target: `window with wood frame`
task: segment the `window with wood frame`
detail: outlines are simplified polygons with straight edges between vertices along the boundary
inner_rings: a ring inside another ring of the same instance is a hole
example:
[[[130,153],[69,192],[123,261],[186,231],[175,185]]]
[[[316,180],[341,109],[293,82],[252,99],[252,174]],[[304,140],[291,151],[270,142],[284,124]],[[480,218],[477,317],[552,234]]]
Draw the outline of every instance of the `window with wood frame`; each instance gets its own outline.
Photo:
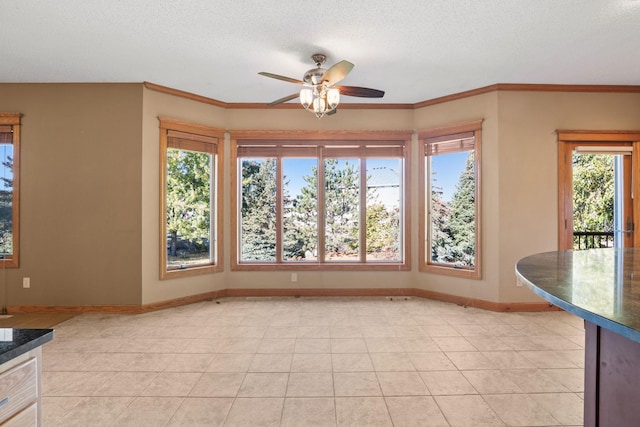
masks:
[[[17,113],[0,113],[0,244],[0,267],[14,268],[19,266],[19,199],[20,187],[19,183],[20,173],[20,123],[21,115]]]
[[[482,120],[419,131],[420,166],[419,174],[422,187],[420,194],[420,271],[452,275],[477,279],[481,277],[480,202],[480,149]]]
[[[168,278],[207,273],[221,270],[221,253],[222,245],[220,231],[222,193],[221,189],[222,173],[220,165],[224,135],[224,131],[216,128],[160,117],[161,173],[161,236],[160,240],[161,278]]]
[[[275,270],[280,269],[325,270],[389,270],[408,269],[408,226],[406,206],[409,192],[407,184],[409,132],[342,132],[338,134],[303,132],[276,133],[256,132],[232,133],[235,192],[232,203],[234,224],[232,230],[233,268],[240,270]]]

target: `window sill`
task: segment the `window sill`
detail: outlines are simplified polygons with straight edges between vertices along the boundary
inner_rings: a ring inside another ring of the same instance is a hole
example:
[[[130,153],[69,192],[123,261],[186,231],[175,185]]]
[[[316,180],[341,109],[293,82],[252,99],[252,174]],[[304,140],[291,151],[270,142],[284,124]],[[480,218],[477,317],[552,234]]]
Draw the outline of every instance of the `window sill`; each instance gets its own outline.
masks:
[[[219,272],[223,270],[222,266],[216,265],[205,265],[201,266],[196,266],[184,268],[167,270],[161,271],[161,279],[170,279],[182,277],[187,277],[207,274]]]
[[[481,273],[478,268],[472,269],[455,267],[448,265],[425,264],[420,267],[420,272],[427,273],[431,273],[443,275],[473,279],[477,280],[481,279]]]
[[[274,263],[245,262],[241,263],[233,263],[231,271],[406,271],[410,270],[410,265],[407,263],[391,262],[387,263],[362,263],[358,262],[348,263],[343,262],[327,263],[280,263],[278,264]]]

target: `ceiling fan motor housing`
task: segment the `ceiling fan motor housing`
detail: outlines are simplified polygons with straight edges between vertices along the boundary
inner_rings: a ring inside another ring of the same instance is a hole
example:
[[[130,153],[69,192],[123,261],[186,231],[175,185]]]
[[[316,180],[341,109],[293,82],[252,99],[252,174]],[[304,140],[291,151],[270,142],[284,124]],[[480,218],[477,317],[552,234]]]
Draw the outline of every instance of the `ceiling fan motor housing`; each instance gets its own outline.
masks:
[[[322,78],[326,71],[322,66],[326,60],[326,55],[318,53],[311,55],[312,59],[316,65],[316,68],[309,70],[304,74],[303,79],[304,82],[315,86],[322,83]]]
[[[318,85],[322,83],[322,78],[327,70],[319,67],[307,71],[303,77],[303,81],[308,84],[313,85]]]

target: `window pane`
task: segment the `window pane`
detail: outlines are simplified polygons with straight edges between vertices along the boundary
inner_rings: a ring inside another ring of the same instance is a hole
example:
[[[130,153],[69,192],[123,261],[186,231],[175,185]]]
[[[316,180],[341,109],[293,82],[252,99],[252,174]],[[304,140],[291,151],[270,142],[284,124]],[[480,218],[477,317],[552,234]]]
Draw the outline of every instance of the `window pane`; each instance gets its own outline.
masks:
[[[242,191],[240,227],[240,261],[251,261],[272,262],[276,261],[276,158],[246,158],[241,160],[241,187]]]
[[[284,178],[283,187],[283,261],[317,261],[318,242],[317,181],[317,159],[286,158],[282,161]]]
[[[405,261],[406,253],[405,226],[403,218],[405,182],[406,140],[378,141],[378,132],[375,139],[332,140],[330,134],[326,141],[290,139],[287,132],[282,140],[273,139],[274,133],[269,133],[269,139],[237,139],[233,159],[238,171],[237,187],[238,201],[234,208],[237,224],[232,231],[232,237],[237,243],[237,249],[232,257],[233,268],[240,270],[277,270],[285,268],[306,269],[368,269],[367,264],[375,265],[375,269],[386,270]]]
[[[167,268],[177,268],[210,263],[212,259],[210,243],[211,237],[211,197],[212,155],[205,153],[167,148],[167,173],[166,204]]]
[[[402,200],[401,193],[402,159],[367,159],[367,173],[366,252],[367,260],[380,261],[398,261],[402,260],[401,247],[401,206]]]
[[[445,264],[451,264],[463,268],[475,268],[475,173],[474,150],[453,153],[426,157],[426,162],[430,162],[431,182],[430,189],[431,193],[430,208],[430,263]]]
[[[4,258],[13,255],[13,206],[12,202],[13,198],[13,145],[9,143],[0,143],[0,214],[0,257]],[[12,135],[8,132],[8,136]]]
[[[330,261],[354,261],[359,260],[359,242],[360,184],[360,168],[358,159],[326,159],[324,163],[325,171],[324,175],[325,183],[324,207],[325,211],[325,260]]]
[[[574,250],[608,247],[615,246],[614,241],[618,244],[618,237],[614,232],[616,228],[614,224],[617,219],[621,225],[620,218],[616,218],[616,213],[623,217],[623,209],[617,209],[616,202],[621,200],[620,195],[616,193],[616,188],[622,187],[615,184],[617,167],[615,160],[617,156],[609,154],[587,154],[574,152],[572,160],[573,214]]]

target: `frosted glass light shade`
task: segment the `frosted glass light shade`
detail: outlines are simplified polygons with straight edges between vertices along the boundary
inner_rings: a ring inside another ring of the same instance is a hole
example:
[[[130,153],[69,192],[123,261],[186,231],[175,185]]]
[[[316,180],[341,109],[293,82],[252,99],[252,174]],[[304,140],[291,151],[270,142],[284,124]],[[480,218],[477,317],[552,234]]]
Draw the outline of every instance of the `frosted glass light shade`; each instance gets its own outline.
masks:
[[[338,106],[340,99],[340,93],[338,89],[334,88],[327,90],[327,102],[329,107],[329,111],[334,109]]]
[[[313,101],[313,92],[311,89],[305,88],[300,91],[300,101],[302,105],[307,110],[312,103]]]

